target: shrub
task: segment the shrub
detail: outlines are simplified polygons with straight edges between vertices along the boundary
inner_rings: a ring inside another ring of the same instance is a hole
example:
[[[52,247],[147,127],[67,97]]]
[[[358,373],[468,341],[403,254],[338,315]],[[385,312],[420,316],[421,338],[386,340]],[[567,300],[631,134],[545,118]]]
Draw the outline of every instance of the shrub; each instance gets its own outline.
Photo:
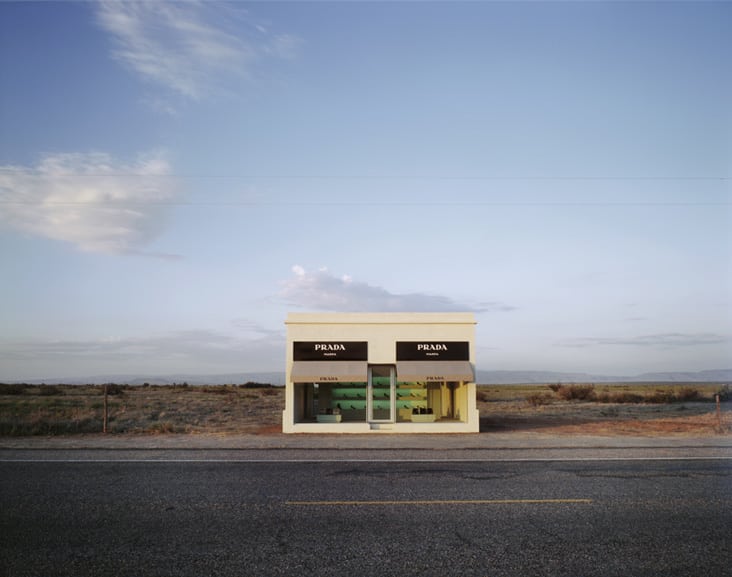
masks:
[[[39,396],[55,396],[64,394],[63,390],[59,386],[45,385],[41,385],[39,389]]]
[[[106,390],[108,395],[123,395],[125,391],[125,385],[121,385],[113,383],[105,384]]]
[[[20,395],[24,393],[28,385],[24,384],[14,384],[0,383],[0,395]]]
[[[666,390],[658,389],[651,395],[645,398],[645,402],[649,403],[658,404],[668,404],[674,402],[674,396],[672,392]]]
[[[561,385],[556,392],[561,399],[568,401],[574,400],[591,401],[595,400],[596,394],[593,385]]]
[[[605,391],[597,394],[595,400],[601,403],[609,403],[628,404],[641,403],[647,400],[642,395],[626,391],[614,392]]]
[[[699,401],[703,400],[698,389],[691,387],[684,387],[675,392],[675,398],[676,402],[692,402]]]
[[[727,402],[732,401],[732,388],[728,383],[718,390],[716,394],[719,395],[720,402]]]
[[[201,387],[201,391],[205,393],[220,394],[225,394],[234,392],[232,388],[227,385],[213,385],[209,386]]]
[[[540,406],[550,404],[552,401],[552,397],[550,393],[533,393],[526,397],[527,402],[532,406]]]
[[[254,388],[270,388],[274,385],[272,385],[268,383],[262,383],[250,381],[247,382],[239,385],[238,384],[239,388],[245,388],[249,389]]]
[[[660,404],[667,404],[681,402],[694,402],[704,400],[698,390],[692,387],[684,387],[675,391],[659,389],[652,395],[647,398],[645,402]]]
[[[611,402],[627,404],[635,404],[640,403],[645,401],[644,395],[639,394],[625,391],[626,392],[622,392],[616,393],[612,396],[612,400]]]
[[[101,427],[99,421],[94,418],[81,415],[66,415],[60,416],[44,411],[40,411],[33,415],[26,417],[11,415],[0,417],[0,436],[23,436],[58,435],[100,432]]]
[[[147,428],[145,432],[150,433],[158,434],[175,433],[181,433],[186,431],[185,427],[176,425],[169,421],[162,421],[154,423]]]
[[[479,402],[488,402],[489,400],[489,395],[487,391],[478,390],[476,394],[476,397]]]

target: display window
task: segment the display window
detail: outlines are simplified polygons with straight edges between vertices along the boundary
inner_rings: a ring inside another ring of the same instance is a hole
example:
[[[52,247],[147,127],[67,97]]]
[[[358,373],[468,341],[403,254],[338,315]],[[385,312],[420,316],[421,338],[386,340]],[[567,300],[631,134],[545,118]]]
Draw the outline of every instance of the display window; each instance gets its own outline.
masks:
[[[453,382],[392,382],[392,376],[381,368],[373,372],[369,382],[317,383],[299,384],[296,389],[299,409],[296,416],[298,422],[348,423],[361,422],[402,422],[429,423],[462,420],[460,414],[465,415],[468,409],[459,405],[457,394],[461,383]]]

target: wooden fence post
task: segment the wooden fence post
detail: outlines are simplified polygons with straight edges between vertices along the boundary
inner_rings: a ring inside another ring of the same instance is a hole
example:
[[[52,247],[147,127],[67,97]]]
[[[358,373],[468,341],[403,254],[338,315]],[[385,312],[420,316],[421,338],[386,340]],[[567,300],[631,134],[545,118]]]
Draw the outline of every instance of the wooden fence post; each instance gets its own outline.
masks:
[[[716,393],[716,410],[717,416],[718,430],[720,433],[723,432],[722,427],[721,409],[720,402],[720,395]]]
[[[104,390],[103,413],[103,433],[107,434],[108,416],[108,385],[104,384]]]

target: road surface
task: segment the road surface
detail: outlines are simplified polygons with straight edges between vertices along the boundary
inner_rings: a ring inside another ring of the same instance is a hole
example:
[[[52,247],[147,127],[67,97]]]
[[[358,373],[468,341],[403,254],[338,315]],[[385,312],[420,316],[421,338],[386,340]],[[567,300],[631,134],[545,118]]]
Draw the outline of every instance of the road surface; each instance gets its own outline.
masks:
[[[261,576],[274,575],[363,576],[623,576],[732,576],[732,459],[666,459],[449,461],[450,453],[431,454],[428,461],[367,458],[307,460],[307,455],[288,461],[206,458],[206,452],[180,459],[176,453],[151,460],[128,454],[115,458],[75,457],[74,452],[44,453],[38,457],[5,453],[0,460],[0,568],[5,576]]]

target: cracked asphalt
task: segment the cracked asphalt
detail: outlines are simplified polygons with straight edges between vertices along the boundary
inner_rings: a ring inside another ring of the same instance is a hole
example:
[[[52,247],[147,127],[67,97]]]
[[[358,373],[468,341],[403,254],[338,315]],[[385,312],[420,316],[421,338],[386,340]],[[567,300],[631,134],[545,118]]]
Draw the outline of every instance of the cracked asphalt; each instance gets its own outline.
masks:
[[[82,439],[1,439],[0,458],[0,574],[9,576],[42,575],[198,576],[203,575],[291,575],[578,576],[665,576],[729,575],[732,526],[732,451],[728,438],[564,438],[473,436],[294,437],[271,435],[219,439],[175,437],[125,439],[96,436]]]

